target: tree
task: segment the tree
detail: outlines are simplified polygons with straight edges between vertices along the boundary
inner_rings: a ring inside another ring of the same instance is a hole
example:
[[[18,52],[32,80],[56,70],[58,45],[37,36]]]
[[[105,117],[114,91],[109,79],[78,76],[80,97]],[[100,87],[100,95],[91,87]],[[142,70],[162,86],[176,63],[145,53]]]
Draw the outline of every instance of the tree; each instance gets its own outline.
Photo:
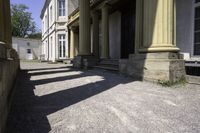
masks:
[[[36,32],[36,26],[35,22],[34,22],[32,17],[32,13],[31,13],[26,10],[30,9],[25,5],[21,4],[17,5],[19,4],[13,4],[15,5],[11,5],[11,13],[12,29],[12,35],[18,37],[28,37],[32,34],[35,34]]]
[[[31,35],[30,33],[29,38],[34,39],[41,39],[42,37],[42,33],[38,33],[40,32],[32,34]]]

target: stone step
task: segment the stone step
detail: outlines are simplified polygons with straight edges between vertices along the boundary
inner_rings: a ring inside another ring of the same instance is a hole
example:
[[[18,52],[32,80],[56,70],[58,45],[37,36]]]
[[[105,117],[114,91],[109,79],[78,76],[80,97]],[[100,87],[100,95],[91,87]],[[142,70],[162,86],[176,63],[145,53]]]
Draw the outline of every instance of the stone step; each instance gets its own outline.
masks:
[[[117,66],[118,68],[119,64],[119,60],[113,59],[104,59],[100,60],[100,63],[98,64],[103,65],[110,65]]]
[[[196,84],[200,85],[200,76],[195,76],[187,75],[186,77],[189,84]]]
[[[107,65],[98,65],[96,66],[93,67],[95,68],[107,70],[114,71],[119,71],[119,68],[117,66]]]

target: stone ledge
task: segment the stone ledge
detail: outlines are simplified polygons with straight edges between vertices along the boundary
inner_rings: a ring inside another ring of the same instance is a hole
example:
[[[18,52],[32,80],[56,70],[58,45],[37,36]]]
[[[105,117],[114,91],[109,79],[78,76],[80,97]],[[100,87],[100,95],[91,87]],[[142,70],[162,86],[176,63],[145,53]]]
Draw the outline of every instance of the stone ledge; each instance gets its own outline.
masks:
[[[0,60],[14,60],[19,59],[19,57],[17,53],[14,49],[6,47],[6,44],[4,42],[0,42]]]

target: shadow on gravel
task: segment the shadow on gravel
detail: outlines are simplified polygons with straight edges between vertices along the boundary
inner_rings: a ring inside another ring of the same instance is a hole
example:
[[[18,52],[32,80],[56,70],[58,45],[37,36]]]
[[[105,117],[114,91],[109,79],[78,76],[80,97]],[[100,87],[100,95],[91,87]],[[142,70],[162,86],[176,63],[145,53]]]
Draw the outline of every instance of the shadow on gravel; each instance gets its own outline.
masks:
[[[45,79],[34,81],[29,80],[34,73],[30,73],[26,70],[27,71],[21,71],[19,76],[19,80],[13,101],[10,113],[8,118],[7,129],[7,133],[47,133],[51,130],[51,126],[48,120],[47,116],[60,110],[68,107],[69,106],[77,103],[105,91],[110,89],[116,85],[128,83],[133,81],[133,79],[126,78],[117,74],[115,74],[103,71],[81,71],[82,73],[78,75],[74,75],[70,76],[53,78],[49,79]],[[77,87],[68,89],[39,97],[34,95],[34,90],[36,85],[40,85],[60,81],[70,80],[86,76],[101,76],[104,80],[96,82],[97,83],[92,83]],[[45,72],[40,72],[41,75],[48,74]],[[70,71],[77,71],[77,70],[70,68]],[[47,70],[46,68],[41,70]]]

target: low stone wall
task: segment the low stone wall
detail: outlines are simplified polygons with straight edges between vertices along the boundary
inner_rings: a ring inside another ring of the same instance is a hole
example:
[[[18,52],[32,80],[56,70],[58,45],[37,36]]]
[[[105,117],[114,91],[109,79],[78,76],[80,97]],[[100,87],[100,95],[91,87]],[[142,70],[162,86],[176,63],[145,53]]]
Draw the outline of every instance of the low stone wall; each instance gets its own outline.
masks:
[[[11,101],[11,97],[15,82],[16,78],[19,68],[19,61],[17,53],[14,50],[5,48],[5,46],[2,46],[1,42],[0,44],[0,81],[0,133],[4,133],[5,131],[7,117],[9,110],[10,103]],[[3,53],[2,51],[7,51]]]

